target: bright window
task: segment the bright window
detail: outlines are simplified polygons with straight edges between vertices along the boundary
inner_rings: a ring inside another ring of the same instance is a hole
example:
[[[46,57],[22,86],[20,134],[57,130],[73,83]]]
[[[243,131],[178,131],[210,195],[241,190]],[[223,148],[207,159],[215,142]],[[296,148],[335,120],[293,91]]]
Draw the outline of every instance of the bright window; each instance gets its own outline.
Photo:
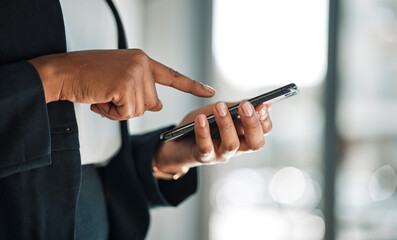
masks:
[[[303,0],[299,1],[293,0],[214,0],[213,25],[213,52],[216,66],[226,81],[236,88],[244,90],[261,87],[279,85],[294,82],[301,87],[318,85],[324,78],[326,67],[327,57],[328,1],[324,0]]]

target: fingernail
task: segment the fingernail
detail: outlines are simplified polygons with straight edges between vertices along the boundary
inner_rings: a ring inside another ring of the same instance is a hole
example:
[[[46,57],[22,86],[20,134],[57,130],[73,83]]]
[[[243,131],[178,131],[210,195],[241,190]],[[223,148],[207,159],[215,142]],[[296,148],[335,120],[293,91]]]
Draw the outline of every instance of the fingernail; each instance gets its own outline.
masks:
[[[215,94],[216,92],[216,90],[210,86],[208,85],[203,84],[203,86],[207,92],[212,93],[210,94]]]
[[[267,113],[265,109],[266,108],[262,108],[259,112],[260,120],[262,120],[262,121],[266,119],[267,115]]]
[[[267,114],[265,110],[261,110],[259,114],[260,116],[260,120],[263,121],[267,118]]]
[[[200,116],[198,119],[200,127],[204,128],[206,125],[206,120],[204,116]]]
[[[218,112],[221,117],[226,117],[227,113],[228,109],[227,111],[227,107],[225,103],[223,102],[218,102],[216,105],[217,112]]]
[[[248,102],[245,102],[244,104],[243,102],[242,109],[246,117],[251,117],[253,114],[253,109],[252,105]]]

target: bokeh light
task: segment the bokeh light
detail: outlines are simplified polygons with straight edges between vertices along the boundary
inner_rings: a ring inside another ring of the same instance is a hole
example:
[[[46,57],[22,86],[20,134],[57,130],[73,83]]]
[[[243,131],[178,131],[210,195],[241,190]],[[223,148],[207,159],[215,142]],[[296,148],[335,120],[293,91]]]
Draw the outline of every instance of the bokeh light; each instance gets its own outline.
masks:
[[[296,168],[292,167],[287,167],[280,170],[274,175],[270,184],[270,193],[273,199],[278,202],[284,204],[289,204],[293,203],[299,199],[303,194],[305,190],[306,185],[306,181],[302,171]]]
[[[392,196],[393,192],[394,193],[397,186],[397,176],[394,169],[389,165],[385,165],[380,167],[373,173],[373,174],[370,179],[369,184],[369,192],[370,196],[373,201],[380,201],[385,200]]]

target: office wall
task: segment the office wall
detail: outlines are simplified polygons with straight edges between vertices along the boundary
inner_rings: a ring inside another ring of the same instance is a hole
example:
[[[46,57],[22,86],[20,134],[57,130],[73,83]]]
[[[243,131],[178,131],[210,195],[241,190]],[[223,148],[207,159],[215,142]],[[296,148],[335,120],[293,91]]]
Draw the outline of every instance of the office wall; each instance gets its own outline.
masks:
[[[181,73],[201,82],[205,82],[202,61],[203,52],[202,47],[203,32],[200,10],[201,1],[185,0],[151,0],[147,1],[135,0],[116,0],[117,4],[121,13],[126,29],[129,44],[130,48],[142,48],[149,56]],[[197,239],[203,239],[200,234],[199,207],[200,202],[199,197],[194,197],[176,208],[165,208],[152,210],[152,220],[149,232],[148,239],[176,240]],[[142,118],[130,120],[130,133],[141,133],[153,129],[177,123],[189,112],[202,104],[202,99],[170,88],[157,85],[158,94],[163,103],[164,107],[162,111],[157,113],[146,112]]]

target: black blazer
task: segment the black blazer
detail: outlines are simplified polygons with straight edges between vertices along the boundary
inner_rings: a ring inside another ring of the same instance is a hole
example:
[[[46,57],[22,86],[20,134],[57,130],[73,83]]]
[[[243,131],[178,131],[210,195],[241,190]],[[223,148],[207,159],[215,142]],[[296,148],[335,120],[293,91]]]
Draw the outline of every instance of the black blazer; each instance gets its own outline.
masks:
[[[27,60],[38,56],[64,52],[66,48],[63,19],[59,2],[55,0],[0,0],[0,156],[0,239],[74,239],[76,205],[80,189],[81,173],[78,133],[73,104],[67,101],[60,101],[46,104],[40,78],[36,70]],[[154,151],[158,143],[161,130],[140,136],[129,136],[125,122],[121,122],[123,145],[119,153],[107,166],[100,169],[101,176],[106,197],[110,228],[110,239],[144,239],[149,223],[148,209],[153,206],[176,205],[196,191],[197,181],[197,173],[194,169],[178,181],[156,181],[152,175],[151,163]]]

